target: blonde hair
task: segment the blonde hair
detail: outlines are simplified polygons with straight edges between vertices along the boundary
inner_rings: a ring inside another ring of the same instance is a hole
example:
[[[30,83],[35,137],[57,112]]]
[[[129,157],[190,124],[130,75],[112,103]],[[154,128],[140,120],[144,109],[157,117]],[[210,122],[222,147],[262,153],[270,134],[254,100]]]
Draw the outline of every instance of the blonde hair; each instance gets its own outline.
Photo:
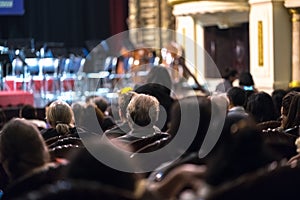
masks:
[[[47,109],[46,118],[49,123],[52,127],[56,129],[57,132],[61,134],[65,134],[69,133],[69,128],[72,127],[73,124],[71,123],[74,123],[74,114],[71,107],[67,103],[63,101],[57,100],[50,104],[49,108]]]
[[[158,100],[154,97],[149,95],[143,94],[136,94],[132,99],[128,105],[127,110],[127,116],[128,120],[132,125],[135,124],[139,126],[145,126],[152,125],[158,120],[159,110],[159,104]]]

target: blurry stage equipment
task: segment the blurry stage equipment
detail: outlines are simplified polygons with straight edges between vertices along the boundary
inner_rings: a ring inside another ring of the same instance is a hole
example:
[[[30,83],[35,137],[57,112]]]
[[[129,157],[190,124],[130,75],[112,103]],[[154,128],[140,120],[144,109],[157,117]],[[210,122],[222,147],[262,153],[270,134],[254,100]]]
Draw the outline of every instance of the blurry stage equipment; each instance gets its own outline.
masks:
[[[27,40],[21,40],[17,39],[5,43],[11,47],[1,47],[0,58],[1,74],[1,90],[10,91],[19,91],[21,90],[33,93],[35,97],[50,100],[54,100],[59,98],[67,92],[71,93],[75,93],[75,83],[78,78],[77,74],[82,68],[85,61],[84,54],[80,52],[82,48],[73,48],[69,49],[65,48],[63,43],[41,43],[37,49],[35,49],[35,45],[28,44]]]
[[[87,96],[94,95],[103,96],[109,99],[116,98],[118,90],[127,87],[134,88],[146,83],[148,78],[149,72],[156,66],[162,66],[166,68],[170,74],[172,82],[172,89],[177,96],[183,96],[188,95],[188,91],[195,90],[207,93],[197,81],[191,72],[185,64],[183,49],[177,43],[171,43],[165,47],[158,50],[150,48],[147,45],[141,44],[135,46],[125,45],[118,48],[116,53],[113,45],[106,41],[102,41],[97,45],[93,43],[88,49],[89,53],[83,48],[65,48],[63,43],[41,43],[38,45],[24,45],[29,42],[19,45],[11,45],[12,49],[8,47],[0,47],[1,55],[0,53],[1,79],[1,90],[8,91],[24,91],[33,94],[35,99],[41,99],[45,102],[57,99],[61,99],[71,102],[77,100],[82,100]],[[96,45],[91,51],[90,47]]]
[[[4,88],[4,77],[5,77],[8,70],[7,69],[8,65],[10,64],[10,60],[8,52],[8,48],[3,46],[0,46],[0,90],[3,90]]]

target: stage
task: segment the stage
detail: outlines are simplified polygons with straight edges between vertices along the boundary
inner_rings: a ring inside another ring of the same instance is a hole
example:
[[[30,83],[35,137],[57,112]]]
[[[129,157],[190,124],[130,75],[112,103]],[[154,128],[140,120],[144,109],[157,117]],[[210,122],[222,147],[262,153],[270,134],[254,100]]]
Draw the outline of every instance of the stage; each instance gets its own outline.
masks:
[[[34,97],[32,93],[23,91],[0,91],[0,105],[2,108],[11,107],[17,107],[22,105],[29,104],[34,106]]]

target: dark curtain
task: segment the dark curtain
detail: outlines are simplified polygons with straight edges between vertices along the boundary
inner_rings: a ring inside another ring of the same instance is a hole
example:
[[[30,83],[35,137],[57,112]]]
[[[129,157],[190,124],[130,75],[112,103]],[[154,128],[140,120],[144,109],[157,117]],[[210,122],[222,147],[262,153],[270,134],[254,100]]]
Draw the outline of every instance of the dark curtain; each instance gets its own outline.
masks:
[[[111,24],[110,29],[111,35],[114,35],[124,31],[128,29],[127,23],[128,11],[128,0],[110,0],[110,20]]]
[[[108,0],[25,0],[25,14],[22,16],[0,16],[0,39],[17,38],[34,38],[36,42],[63,42],[66,47],[76,47],[84,45],[85,41],[92,40],[103,40],[118,32],[123,31],[127,29],[126,20],[128,12],[127,0],[116,0],[112,1]]]

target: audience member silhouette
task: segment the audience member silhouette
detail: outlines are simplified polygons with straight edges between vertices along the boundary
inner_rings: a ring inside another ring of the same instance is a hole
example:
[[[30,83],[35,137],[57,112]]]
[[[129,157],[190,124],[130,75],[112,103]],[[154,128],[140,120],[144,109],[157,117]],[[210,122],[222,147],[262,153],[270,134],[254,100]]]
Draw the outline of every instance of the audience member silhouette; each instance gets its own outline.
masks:
[[[283,118],[282,122],[282,126],[285,132],[288,133],[298,136],[299,136],[300,115],[300,95],[298,92],[296,95],[292,97],[288,112],[286,117]]]
[[[271,96],[274,104],[275,110],[275,118],[276,120],[280,120],[281,114],[281,109],[283,97],[287,94],[287,91],[282,89],[276,89],[272,92]]]
[[[127,91],[129,92],[121,93],[119,94],[118,103],[119,110],[120,123],[116,124],[116,126],[104,132],[105,136],[111,139],[122,136],[128,133],[131,129],[128,123],[127,116],[127,107],[130,101],[137,93],[136,93],[132,91]]]
[[[245,90],[246,95],[246,99],[244,107],[246,108],[247,102],[250,96],[254,93],[258,92],[256,88],[255,89],[255,84],[252,76],[250,72],[242,72],[239,76],[239,87]]]
[[[0,159],[4,169],[10,180],[8,187],[4,188],[4,199],[10,199],[19,196],[37,188],[44,184],[49,184],[61,178],[58,171],[58,165],[55,163],[50,163],[50,156],[46,145],[36,126],[25,120],[16,118],[9,121],[2,129],[0,143]]]
[[[139,164],[134,162],[121,150],[115,147],[116,141],[113,143],[111,143],[107,140],[97,140],[97,138],[87,142],[90,148],[97,149],[93,152],[103,152],[108,155],[113,159],[112,162],[113,164],[116,160],[120,165],[120,169],[116,169],[103,163],[99,160],[86,149],[82,149],[81,151],[74,155],[73,159],[71,160],[69,169],[67,175],[71,180],[92,181],[97,182],[114,189],[117,194],[127,194],[127,197],[131,197],[135,199],[141,198],[144,194],[145,190],[145,186],[143,183],[143,179],[145,175],[141,173],[135,173],[123,171],[122,169],[129,169],[133,171],[139,168]],[[131,151],[129,146],[121,148],[128,150],[126,151]],[[121,143],[116,146],[122,145]]]
[[[260,168],[265,166],[273,161],[279,159],[274,155],[273,155],[268,147],[264,143],[261,134],[253,125],[247,122],[242,120],[233,126],[230,133],[231,137],[225,142],[223,144],[215,155],[214,158],[209,161],[207,166],[206,181],[210,186],[214,187],[219,186],[229,181],[233,181],[238,177],[242,175],[247,173],[252,172]]]
[[[141,94],[145,94],[153,96],[158,100],[161,107],[159,113],[158,119],[155,125],[161,129],[163,131],[167,131],[168,127],[168,124],[170,120],[170,110],[174,100],[170,95],[171,95],[171,90],[163,85],[155,83],[147,83],[135,89],[135,92]]]
[[[25,105],[22,107],[21,108],[19,112],[19,117],[22,118],[23,118],[29,121],[35,125],[41,130],[47,128],[47,125],[45,121],[38,119],[37,115],[37,111],[36,110],[33,106],[28,104],[29,105]]]
[[[51,128],[42,130],[41,133],[45,140],[46,140],[52,137],[59,136],[63,136],[72,135],[78,137],[76,130],[74,126],[74,115],[72,109],[69,104],[63,101],[57,100],[52,103],[51,103],[46,112],[46,119],[49,124],[50,124]]]
[[[247,105],[246,108],[247,112],[253,117],[257,124],[258,123],[264,122],[268,121],[275,120],[275,112],[274,105],[272,99],[270,95],[264,92],[259,92],[251,95],[248,99]]]
[[[226,68],[222,76],[223,80],[223,81],[216,86],[216,92],[220,92],[222,93],[226,92],[231,88],[234,86],[232,85],[234,81],[238,78],[238,74],[237,70],[228,68]]]
[[[155,127],[155,123],[157,122],[159,113],[159,104],[158,100],[154,97],[149,95],[143,94],[138,94],[134,96],[128,105],[127,110],[127,116],[129,125],[131,129],[126,135],[119,137],[115,139],[125,144],[131,145],[135,152],[147,145],[161,139],[169,137],[169,134],[164,133]]]
[[[227,92],[227,96],[229,100],[229,103],[227,117],[238,120],[248,117],[248,115],[245,110],[243,106],[244,106],[246,99],[246,94],[244,90],[238,87],[231,87]]]

